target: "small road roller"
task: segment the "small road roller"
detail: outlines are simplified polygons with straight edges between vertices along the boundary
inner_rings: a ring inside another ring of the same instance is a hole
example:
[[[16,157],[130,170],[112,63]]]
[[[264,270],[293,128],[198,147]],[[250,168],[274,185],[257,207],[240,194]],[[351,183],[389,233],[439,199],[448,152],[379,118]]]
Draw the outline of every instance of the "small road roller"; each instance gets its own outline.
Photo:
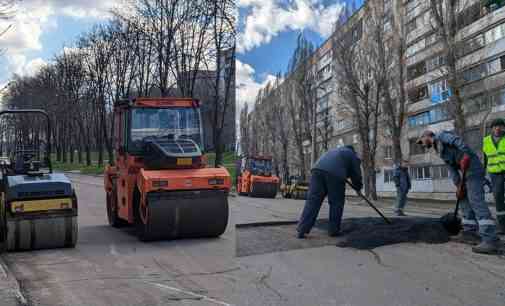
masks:
[[[240,173],[237,180],[237,191],[240,195],[244,195],[253,197],[270,198],[275,198],[277,194],[280,179],[276,176],[272,174],[272,158],[267,156],[248,156],[242,158]]]
[[[308,182],[301,180],[301,177],[297,176],[290,176],[286,183],[287,184],[282,184],[280,188],[283,198],[301,199],[305,200],[307,197],[309,186]]]
[[[229,211],[228,204],[228,196],[231,186],[231,176],[224,167],[213,168],[207,167],[203,152],[203,135],[199,102],[193,99],[183,98],[137,98],[132,100],[117,101],[114,105],[114,122],[115,126],[114,145],[117,153],[114,164],[106,168],[104,178],[108,220],[111,226],[118,227],[126,225],[134,225],[139,239],[145,241],[187,238],[216,237],[221,235],[227,227]]]
[[[76,245],[78,233],[77,215],[78,209],[76,196],[70,181],[63,173],[53,173],[50,158],[51,148],[50,144],[51,134],[51,125],[49,117],[43,110],[34,110],[10,110],[0,111],[0,120],[9,119],[14,128],[10,129],[16,132],[15,144],[12,144],[11,156],[0,160],[1,175],[0,186],[1,198],[0,213],[1,217],[0,230],[2,249],[9,251],[21,251],[53,248],[72,247]],[[32,123],[36,121],[33,117],[43,117],[47,122],[47,129],[44,133]],[[45,139],[45,158],[40,158],[41,134]],[[24,124],[20,124],[24,118]]]

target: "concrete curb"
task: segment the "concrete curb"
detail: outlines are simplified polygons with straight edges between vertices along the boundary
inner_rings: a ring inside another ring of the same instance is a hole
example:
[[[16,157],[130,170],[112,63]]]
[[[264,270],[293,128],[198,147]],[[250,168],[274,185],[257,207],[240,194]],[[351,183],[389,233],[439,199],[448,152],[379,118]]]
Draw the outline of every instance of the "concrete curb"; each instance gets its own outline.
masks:
[[[21,290],[20,284],[8,267],[2,255],[0,255],[0,298],[2,306],[27,306],[29,305],[27,300],[24,296]]]

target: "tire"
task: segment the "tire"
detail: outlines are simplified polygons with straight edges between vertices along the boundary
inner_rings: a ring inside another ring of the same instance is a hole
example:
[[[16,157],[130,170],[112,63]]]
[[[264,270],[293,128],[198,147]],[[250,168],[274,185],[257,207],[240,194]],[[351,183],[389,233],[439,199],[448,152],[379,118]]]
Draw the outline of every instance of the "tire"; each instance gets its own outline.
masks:
[[[117,228],[125,226],[129,223],[119,217],[117,211],[117,193],[115,188],[114,187],[111,193],[107,192],[106,197],[107,212],[108,220],[109,224],[113,227]]]

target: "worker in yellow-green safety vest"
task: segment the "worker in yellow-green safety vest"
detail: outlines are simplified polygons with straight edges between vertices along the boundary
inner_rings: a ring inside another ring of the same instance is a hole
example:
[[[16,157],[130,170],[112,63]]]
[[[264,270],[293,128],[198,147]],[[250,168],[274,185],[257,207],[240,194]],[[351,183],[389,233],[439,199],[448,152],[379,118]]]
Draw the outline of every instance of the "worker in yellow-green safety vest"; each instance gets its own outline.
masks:
[[[491,125],[492,133],[484,138],[483,141],[484,165],[491,178],[496,206],[497,216],[497,234],[501,235],[505,234],[505,136],[505,120],[501,118],[497,118],[492,121]]]

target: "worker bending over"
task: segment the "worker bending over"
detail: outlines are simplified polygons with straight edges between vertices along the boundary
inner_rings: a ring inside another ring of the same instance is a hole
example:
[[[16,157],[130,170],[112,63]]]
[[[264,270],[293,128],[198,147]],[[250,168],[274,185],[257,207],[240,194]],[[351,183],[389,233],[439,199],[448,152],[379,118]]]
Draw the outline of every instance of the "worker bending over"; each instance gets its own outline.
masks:
[[[487,254],[494,254],[498,253],[499,241],[496,234],[496,227],[495,222],[487,205],[485,202],[483,185],[485,176],[485,171],[482,164],[477,156],[463,141],[460,137],[451,132],[444,131],[437,134],[427,129],[418,140],[417,143],[428,149],[433,147],[440,157],[448,166],[449,172],[454,184],[458,186],[457,195],[458,199],[460,199],[463,211],[463,230],[456,239],[461,241],[473,244],[479,244],[472,248],[473,252]]]
[[[301,216],[297,228],[298,233],[297,238],[304,238],[305,234],[309,233],[315,223],[323,201],[328,195],[329,209],[329,221],[328,232],[330,236],[335,236],[339,234],[345,199],[345,182],[349,177],[352,181],[353,186],[358,192],[362,187],[362,178],[360,166],[361,162],[352,146],[346,146],[338,148],[332,149],[321,156],[312,169],[308,196]]]
[[[496,204],[497,226],[497,233],[502,235],[505,234],[505,197],[504,199],[505,190],[505,120],[500,118],[493,120],[491,124],[492,134],[487,136],[483,140],[483,145],[484,161],[485,167],[490,176],[492,183],[492,188]]]

